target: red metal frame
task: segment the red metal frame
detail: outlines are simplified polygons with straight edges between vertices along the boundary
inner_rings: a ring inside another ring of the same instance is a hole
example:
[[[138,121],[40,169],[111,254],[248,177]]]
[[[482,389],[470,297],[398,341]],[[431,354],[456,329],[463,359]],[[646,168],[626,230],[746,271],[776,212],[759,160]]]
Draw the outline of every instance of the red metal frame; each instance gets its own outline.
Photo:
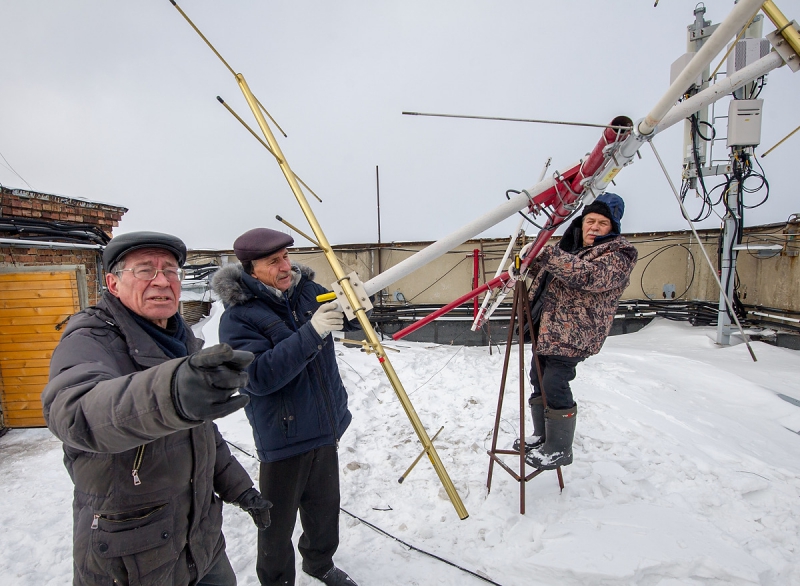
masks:
[[[546,224],[538,234],[530,251],[521,263],[520,274],[524,272],[559,226],[571,215],[584,189],[585,182],[593,176],[610,156],[609,146],[620,142],[626,138],[630,131],[611,128],[605,128],[600,140],[586,159],[580,164],[559,175],[554,186],[532,198],[528,208],[530,212],[544,211],[548,216]],[[487,291],[502,287],[509,289],[515,285],[517,277],[506,272],[481,286],[475,286],[473,290],[394,334],[392,338],[397,341],[473,298],[476,314],[478,305],[477,297]],[[617,126],[622,118],[616,118],[611,124]],[[477,254],[474,264],[477,268]]]
[[[473,290],[479,287],[479,269],[480,249],[473,249]],[[473,319],[477,318],[479,310],[479,305],[477,296],[475,296],[473,304]]]

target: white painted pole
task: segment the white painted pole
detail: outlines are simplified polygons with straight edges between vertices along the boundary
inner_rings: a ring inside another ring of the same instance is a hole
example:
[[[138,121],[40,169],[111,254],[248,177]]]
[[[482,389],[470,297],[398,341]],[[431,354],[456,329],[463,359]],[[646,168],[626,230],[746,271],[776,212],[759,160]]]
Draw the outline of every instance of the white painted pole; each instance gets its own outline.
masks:
[[[372,295],[389,286],[393,283],[484,231],[527,207],[530,198],[534,197],[553,187],[555,183],[554,177],[549,177],[527,190],[513,197],[499,206],[462,227],[366,282],[364,288],[368,295]],[[566,168],[571,169],[581,163],[577,162]]]
[[[769,54],[700,92],[688,99],[674,106],[662,119],[657,125],[656,134],[685,119],[693,113],[730,94],[747,83],[765,75],[771,71],[785,64],[779,53],[771,52]]]
[[[744,27],[763,4],[763,0],[739,0],[728,15],[695,55],[646,117],[639,123],[638,130],[642,135],[649,135],[678,100],[726,45],[728,41]]]

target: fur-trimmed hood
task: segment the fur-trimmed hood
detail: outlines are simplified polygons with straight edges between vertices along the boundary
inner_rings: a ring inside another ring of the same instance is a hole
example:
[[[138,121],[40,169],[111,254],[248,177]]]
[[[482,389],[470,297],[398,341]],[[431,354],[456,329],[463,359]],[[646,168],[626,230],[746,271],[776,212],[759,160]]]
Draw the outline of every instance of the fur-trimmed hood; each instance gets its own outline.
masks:
[[[223,267],[215,273],[211,281],[211,288],[222,301],[225,307],[240,305],[255,297],[251,287],[256,286],[263,292],[277,301],[281,301],[282,292],[275,288],[265,285],[256,279],[244,273],[240,264],[230,264]],[[304,276],[307,280],[313,280],[315,273],[311,267],[297,263],[292,263],[293,282],[288,291],[289,296]]]

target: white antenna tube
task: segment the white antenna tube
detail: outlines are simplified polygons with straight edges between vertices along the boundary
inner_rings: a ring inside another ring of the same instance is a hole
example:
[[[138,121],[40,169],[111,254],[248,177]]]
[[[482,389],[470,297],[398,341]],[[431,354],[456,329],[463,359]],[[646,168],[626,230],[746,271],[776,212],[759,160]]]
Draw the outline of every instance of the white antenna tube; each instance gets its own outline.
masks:
[[[484,231],[528,206],[529,198],[533,198],[554,186],[556,181],[553,177],[549,177],[526,191],[514,196],[499,206],[425,248],[415,254],[364,283],[364,288],[368,295],[372,295],[389,286],[393,283]],[[578,161],[569,166],[568,170],[575,167],[581,163]]]
[[[680,103],[674,106],[663,118],[658,125],[656,133],[660,132],[691,115],[698,110],[707,106],[725,96],[729,95],[734,91],[747,83],[764,75],[784,65],[784,61],[778,53],[773,51],[751,64]]]
[[[761,7],[763,0],[739,0],[728,15],[719,25],[712,35],[702,46],[650,112],[638,126],[639,133],[645,136],[651,134],[658,124],[685,92],[694,82],[733,36],[748,23],[750,19]]]
[[[499,264],[494,277],[498,277],[504,271],[517,237],[523,232],[522,228],[525,218],[521,217],[515,230],[512,234],[507,248],[503,257]],[[491,313],[483,317],[487,307],[493,296],[493,290],[488,290],[478,314],[475,318],[471,328],[472,331],[476,331],[479,326],[479,321],[484,321],[490,317]],[[552,157],[548,157],[539,178],[540,183],[544,178],[545,174],[551,163]],[[500,302],[505,297],[504,293],[500,299]]]

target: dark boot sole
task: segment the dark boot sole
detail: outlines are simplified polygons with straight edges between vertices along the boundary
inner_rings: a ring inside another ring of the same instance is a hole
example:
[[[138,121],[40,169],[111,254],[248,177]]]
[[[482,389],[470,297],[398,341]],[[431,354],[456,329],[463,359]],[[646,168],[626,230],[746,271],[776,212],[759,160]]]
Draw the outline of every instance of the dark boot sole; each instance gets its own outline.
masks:
[[[544,445],[544,440],[533,443],[533,444],[525,442],[525,453],[527,454],[536,449]],[[519,438],[516,438],[511,448],[519,453],[520,442]]]

